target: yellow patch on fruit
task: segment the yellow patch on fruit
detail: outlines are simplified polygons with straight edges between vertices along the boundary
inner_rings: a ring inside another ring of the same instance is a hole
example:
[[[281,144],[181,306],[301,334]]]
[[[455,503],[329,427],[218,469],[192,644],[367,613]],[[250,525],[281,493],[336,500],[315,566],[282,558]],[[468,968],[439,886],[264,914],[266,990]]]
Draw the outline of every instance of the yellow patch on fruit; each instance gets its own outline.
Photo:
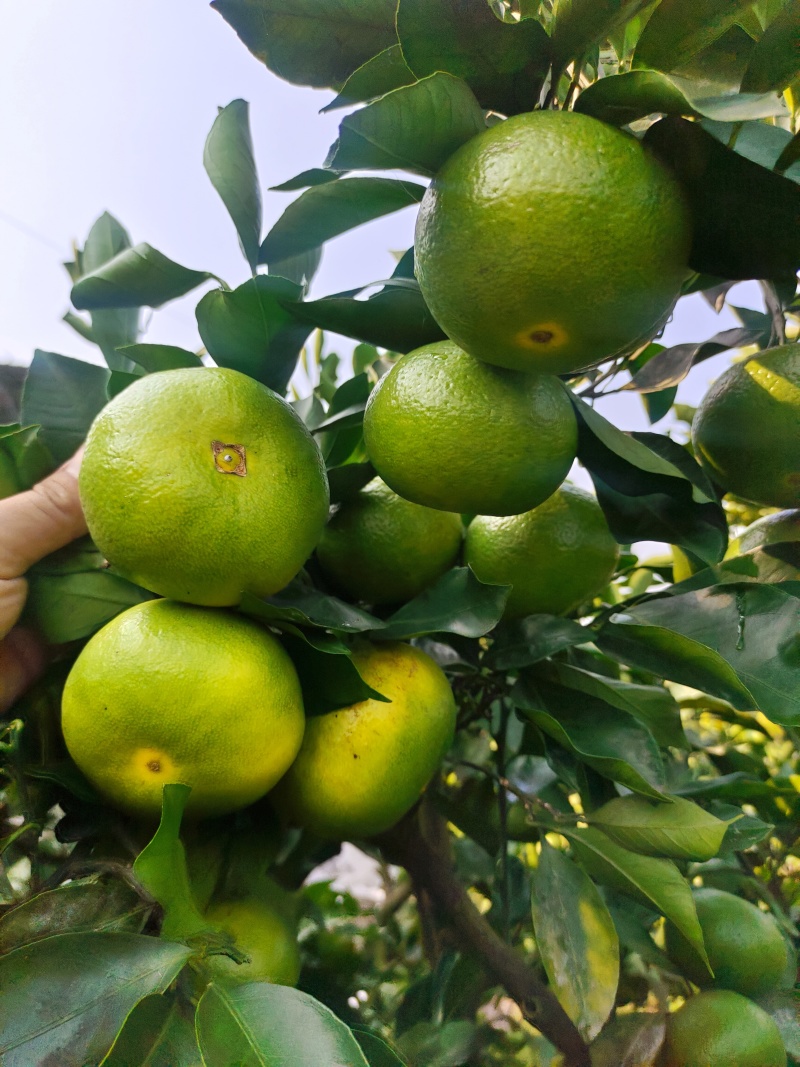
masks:
[[[551,350],[563,347],[569,341],[569,334],[556,322],[547,322],[525,328],[516,335],[513,341],[521,347],[534,351]]]

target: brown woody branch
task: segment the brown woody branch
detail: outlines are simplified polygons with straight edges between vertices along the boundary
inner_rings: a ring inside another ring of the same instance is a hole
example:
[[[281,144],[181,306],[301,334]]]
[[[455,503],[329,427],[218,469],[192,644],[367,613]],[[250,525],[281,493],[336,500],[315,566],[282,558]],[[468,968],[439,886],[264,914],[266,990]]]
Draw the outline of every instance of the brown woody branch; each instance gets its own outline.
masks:
[[[537,976],[514,949],[504,942],[475,907],[457,876],[452,855],[450,836],[445,822],[431,804],[425,803],[414,810],[392,829],[377,840],[386,857],[408,870],[417,895],[426,894],[436,908],[440,922],[451,929],[464,949],[479,957],[486,969],[517,1003],[527,1021],[534,1026],[564,1054],[566,1067],[590,1067],[591,1062],[588,1047],[552,992]]]

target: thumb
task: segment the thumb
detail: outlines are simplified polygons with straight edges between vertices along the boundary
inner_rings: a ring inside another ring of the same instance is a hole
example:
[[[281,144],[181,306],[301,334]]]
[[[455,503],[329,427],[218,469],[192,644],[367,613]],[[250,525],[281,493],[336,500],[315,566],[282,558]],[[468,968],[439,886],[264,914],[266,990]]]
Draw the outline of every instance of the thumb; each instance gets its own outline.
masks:
[[[26,572],[33,563],[87,532],[78,492],[77,477],[84,449],[80,449],[67,463],[30,490],[0,501],[0,581],[18,578]]]

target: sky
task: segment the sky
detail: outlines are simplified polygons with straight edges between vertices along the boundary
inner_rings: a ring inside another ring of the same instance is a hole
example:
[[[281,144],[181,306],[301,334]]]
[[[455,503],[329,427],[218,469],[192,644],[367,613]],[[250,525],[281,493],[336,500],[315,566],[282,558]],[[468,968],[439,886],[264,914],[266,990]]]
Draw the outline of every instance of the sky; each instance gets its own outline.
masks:
[[[26,4],[0,0],[0,139],[0,362],[28,363],[36,347],[97,362],[99,352],[60,321],[69,304],[69,279],[61,264],[69,258],[73,240],[82,243],[93,221],[107,209],[127,227],[134,242],[146,241],[185,266],[212,272],[234,287],[248,274],[232,225],[202,166],[203,143],[219,108],[238,98],[249,100],[252,131],[264,196],[265,232],[296,194],[266,192],[267,188],[322,162],[345,112],[318,114],[334,94],[289,85],[268,72],[244,47],[226,23],[202,0],[35,0]],[[330,241],[310,295],[321,296],[387,277],[395,266],[392,251],[405,250],[413,241],[414,209],[409,209]],[[727,308],[717,316],[698,294],[681,302],[661,341],[667,344],[701,340],[739,323]],[[151,315],[144,340],[200,348],[193,312],[198,292]],[[625,393],[600,402],[599,409],[622,429],[649,429],[639,397]],[[731,358],[724,354],[698,366],[680,388],[678,401],[695,404]],[[733,303],[761,308],[757,287],[747,282],[732,292]],[[352,343],[336,340],[337,350],[344,354]]]

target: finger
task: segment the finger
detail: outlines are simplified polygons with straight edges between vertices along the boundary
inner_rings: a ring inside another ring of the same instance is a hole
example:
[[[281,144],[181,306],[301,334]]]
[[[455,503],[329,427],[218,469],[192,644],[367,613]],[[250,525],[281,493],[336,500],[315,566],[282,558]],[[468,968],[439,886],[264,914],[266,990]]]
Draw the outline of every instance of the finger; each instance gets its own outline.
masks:
[[[18,627],[10,633],[7,638],[0,643],[0,713],[5,712],[42,672],[46,661],[44,649],[40,641],[32,634]]]
[[[23,609],[27,595],[27,581],[23,578],[14,578],[16,579],[4,580],[0,579],[0,640],[5,637],[16,623]]]
[[[33,563],[62,547],[87,531],[78,493],[77,476],[82,455],[82,449],[53,474],[28,491],[0,501],[0,579],[14,579],[24,574]]]

